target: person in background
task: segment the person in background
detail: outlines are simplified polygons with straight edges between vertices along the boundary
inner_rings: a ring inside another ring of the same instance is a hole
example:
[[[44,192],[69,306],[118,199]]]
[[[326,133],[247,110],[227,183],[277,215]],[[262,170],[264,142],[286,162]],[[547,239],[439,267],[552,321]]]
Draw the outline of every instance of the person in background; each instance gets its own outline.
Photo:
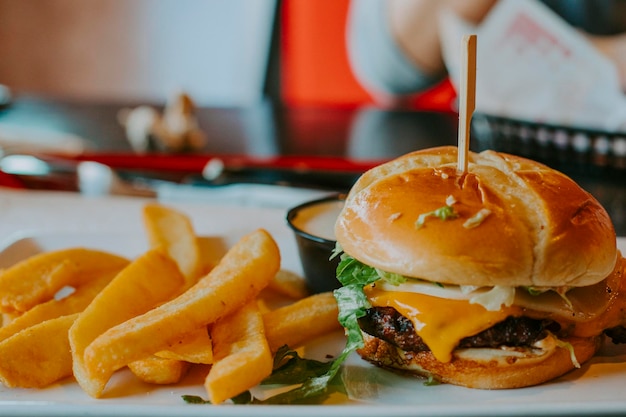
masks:
[[[347,37],[349,58],[355,74],[361,83],[382,103],[391,104],[400,97],[426,90],[445,79],[447,75],[444,64],[439,36],[439,12],[445,8],[452,10],[463,19],[478,25],[498,0],[352,0],[348,22]],[[622,87],[626,92],[626,0],[544,0],[543,2],[571,25],[581,30],[598,49],[616,64]]]

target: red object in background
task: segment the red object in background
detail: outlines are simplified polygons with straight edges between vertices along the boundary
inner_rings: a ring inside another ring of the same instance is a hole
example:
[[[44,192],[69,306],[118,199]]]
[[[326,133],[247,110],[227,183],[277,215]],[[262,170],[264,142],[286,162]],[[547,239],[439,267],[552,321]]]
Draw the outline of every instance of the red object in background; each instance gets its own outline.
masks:
[[[281,33],[280,47],[281,65],[281,92],[283,102],[291,106],[327,106],[354,107],[365,104],[374,104],[374,99],[360,84],[352,72],[346,50],[346,24],[349,8],[350,0],[283,0],[280,13]],[[451,111],[456,93],[449,81],[446,81],[425,92],[408,97],[401,102],[403,107],[425,110]]]
[[[410,97],[409,100],[409,107],[418,110],[429,110],[447,112],[456,112],[457,110],[455,106],[456,96],[456,91],[450,80],[446,79],[439,84],[424,92]]]
[[[358,82],[351,71],[346,51],[345,25],[349,6],[349,0],[283,0],[280,17],[281,27],[281,88],[283,101],[289,105],[326,105],[353,106],[365,103],[372,103],[373,99]]]
[[[14,176],[0,171],[0,187],[12,188],[17,189],[21,189],[26,188],[24,183]]]

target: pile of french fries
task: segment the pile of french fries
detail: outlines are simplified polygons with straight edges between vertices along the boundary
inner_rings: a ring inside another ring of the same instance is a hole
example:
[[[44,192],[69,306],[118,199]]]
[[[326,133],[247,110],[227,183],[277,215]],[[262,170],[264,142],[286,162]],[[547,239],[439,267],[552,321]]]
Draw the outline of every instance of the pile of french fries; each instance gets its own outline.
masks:
[[[126,367],[142,381],[157,384],[176,384],[191,367],[201,364],[208,370],[204,384],[210,403],[219,404],[257,385],[272,373],[273,355],[284,344],[294,349],[312,339],[339,329],[336,302],[331,293],[308,295],[301,277],[280,269],[281,261],[278,246],[267,231],[259,229],[243,237],[216,263],[214,254],[207,254],[189,219],[183,212],[155,203],[144,205],[143,218],[149,249],[135,259],[128,259],[106,252],[84,248],[70,248],[38,254],[0,272],[0,311],[3,317],[0,332],[0,382],[7,387],[42,388],[72,375],[84,391],[92,397],[101,398],[115,372]],[[273,309],[266,299],[268,292],[290,298],[289,302]]]

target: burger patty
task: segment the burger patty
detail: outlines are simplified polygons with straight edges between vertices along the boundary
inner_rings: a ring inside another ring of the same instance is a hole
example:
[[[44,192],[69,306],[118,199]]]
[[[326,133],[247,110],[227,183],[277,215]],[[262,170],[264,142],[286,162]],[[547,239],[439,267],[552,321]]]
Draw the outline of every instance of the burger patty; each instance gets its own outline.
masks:
[[[538,320],[525,317],[515,317],[511,316],[496,325],[473,336],[467,337],[461,340],[458,347],[467,348],[511,346],[512,347],[531,346],[537,341],[546,337],[549,330],[554,333],[558,332],[560,326],[553,320]],[[364,332],[394,345],[403,350],[416,352],[430,350],[415,331],[412,322],[392,307],[372,307],[367,310],[365,316],[359,319],[359,325]]]
[[[626,328],[622,326],[618,326],[611,328],[604,331],[604,332],[607,336],[611,338],[612,342],[616,344],[622,344],[626,343]]]

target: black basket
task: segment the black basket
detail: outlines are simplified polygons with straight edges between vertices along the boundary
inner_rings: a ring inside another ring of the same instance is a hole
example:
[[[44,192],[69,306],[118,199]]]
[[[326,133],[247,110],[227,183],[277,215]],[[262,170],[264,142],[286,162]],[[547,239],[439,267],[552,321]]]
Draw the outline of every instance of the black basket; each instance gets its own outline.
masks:
[[[472,138],[473,148],[477,150],[491,149],[523,156],[543,162],[558,169],[588,168],[593,167],[615,174],[626,173],[626,132],[608,132],[569,126],[564,126],[531,122],[477,113],[472,117]]]
[[[541,162],[570,176],[599,200],[607,210],[614,224],[618,236],[626,236],[626,132],[605,132],[596,130],[536,123],[476,113],[472,119],[471,148],[476,151],[491,149],[525,157]]]

